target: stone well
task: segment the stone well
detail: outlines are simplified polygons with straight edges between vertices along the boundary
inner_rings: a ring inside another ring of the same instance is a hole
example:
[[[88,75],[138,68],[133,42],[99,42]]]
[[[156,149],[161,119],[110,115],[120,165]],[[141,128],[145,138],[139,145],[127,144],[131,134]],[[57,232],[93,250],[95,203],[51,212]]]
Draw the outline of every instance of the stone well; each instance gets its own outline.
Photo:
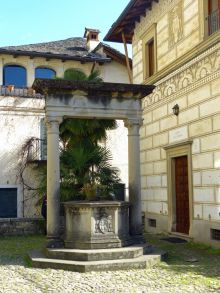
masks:
[[[65,215],[65,231],[64,242],[66,248],[87,249],[116,248],[126,246],[132,243],[129,233],[129,203],[117,201],[92,201],[88,202],[82,201],[73,201],[64,203]]]

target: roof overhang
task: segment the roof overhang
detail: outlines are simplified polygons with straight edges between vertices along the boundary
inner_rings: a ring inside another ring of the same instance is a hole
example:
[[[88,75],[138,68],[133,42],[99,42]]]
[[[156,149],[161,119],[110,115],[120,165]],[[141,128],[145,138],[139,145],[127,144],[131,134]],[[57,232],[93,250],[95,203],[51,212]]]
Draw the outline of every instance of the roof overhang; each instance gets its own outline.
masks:
[[[127,43],[132,43],[132,39],[133,33],[135,27],[135,23],[140,21],[140,17],[145,15],[147,10],[150,10],[152,6],[152,2],[159,2],[159,0],[131,0],[128,4],[127,6],[116,21],[108,32],[104,39],[104,41],[116,42],[121,43],[123,42],[122,37],[122,32],[124,33],[125,37]]]

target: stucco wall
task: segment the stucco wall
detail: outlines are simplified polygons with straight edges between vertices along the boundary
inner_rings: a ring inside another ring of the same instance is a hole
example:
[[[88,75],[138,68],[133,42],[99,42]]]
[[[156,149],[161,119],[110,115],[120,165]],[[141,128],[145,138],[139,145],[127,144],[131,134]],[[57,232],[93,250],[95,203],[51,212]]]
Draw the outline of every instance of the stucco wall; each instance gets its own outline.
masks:
[[[37,215],[39,214],[31,208],[23,208],[34,204],[34,200],[30,198],[30,192],[27,191],[20,182],[19,174],[20,174],[22,147],[29,138],[34,137],[40,137],[40,120],[44,115],[44,102],[42,99],[38,99],[15,97],[0,96],[0,126],[1,130],[0,141],[0,167],[1,171],[0,182],[0,188],[7,187],[13,187],[18,188],[18,204],[17,208],[18,212],[18,217]],[[33,179],[34,173],[31,172],[30,178]],[[27,183],[31,183],[29,179]]]
[[[40,215],[40,208],[35,206],[36,198],[33,198],[32,193],[26,188],[24,188],[19,179],[19,172],[21,153],[22,147],[28,138],[35,137],[40,138],[40,121],[44,116],[44,100],[28,98],[0,96],[0,126],[1,130],[0,141],[0,168],[1,172],[0,179],[0,188],[11,187],[18,189],[18,203],[17,207],[18,213],[18,217],[34,217]],[[89,74],[94,63],[88,63],[82,64],[76,61],[70,61],[62,62],[58,60],[45,60],[45,58],[37,58],[31,59],[28,57],[20,57],[16,58],[8,55],[2,55],[0,59],[0,85],[3,85],[3,66],[9,64],[17,64],[25,67],[27,71],[27,86],[30,88],[34,80],[35,68],[42,66],[50,68],[56,71],[57,76],[62,77],[66,69],[71,68],[80,68],[87,74]],[[119,127],[117,130],[109,132],[106,144],[112,150],[113,158],[113,165],[117,167],[121,170],[121,180],[127,184],[127,133],[121,121],[118,121]],[[104,81],[128,83],[126,67],[114,61],[100,66],[97,63],[96,68],[100,70],[100,73]],[[30,164],[24,175],[28,185],[35,186],[37,179],[37,173],[33,171]],[[120,141],[117,139],[120,135]]]

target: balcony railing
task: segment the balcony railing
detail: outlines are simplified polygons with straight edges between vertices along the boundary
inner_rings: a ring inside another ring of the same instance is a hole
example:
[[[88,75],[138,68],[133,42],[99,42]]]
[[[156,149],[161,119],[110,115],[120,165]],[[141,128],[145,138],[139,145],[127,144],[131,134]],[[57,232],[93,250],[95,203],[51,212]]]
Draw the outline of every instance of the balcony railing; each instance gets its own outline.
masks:
[[[209,35],[210,35],[219,30],[220,28],[220,9],[217,10],[213,12],[209,15],[208,16],[207,18],[208,22],[208,31]]]
[[[17,88],[12,85],[7,85],[9,86],[0,86],[0,95],[3,96],[23,97],[36,98],[43,98],[43,96],[41,94],[37,93],[31,88]]]
[[[29,141],[28,146],[28,152],[27,161],[29,162],[33,162],[46,161],[47,159],[47,144],[45,140],[37,138],[33,138]]]

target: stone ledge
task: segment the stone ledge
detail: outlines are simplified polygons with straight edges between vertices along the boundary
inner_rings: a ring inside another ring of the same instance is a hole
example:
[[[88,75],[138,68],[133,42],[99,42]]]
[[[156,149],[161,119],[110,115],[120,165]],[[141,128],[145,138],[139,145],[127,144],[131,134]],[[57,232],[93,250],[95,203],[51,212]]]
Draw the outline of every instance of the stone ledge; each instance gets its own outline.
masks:
[[[47,258],[40,252],[34,251],[29,253],[28,256],[31,262],[33,267],[38,268],[46,269],[46,268],[67,270],[72,271],[79,272],[102,271],[126,270],[129,269],[145,269],[153,266],[166,259],[167,254],[163,252],[154,250],[151,254],[144,255],[137,257],[133,259],[119,259],[113,260],[91,261],[78,261],[55,259],[51,259]]]
[[[139,245],[134,245],[127,247],[120,248],[102,249],[94,249],[90,250],[90,249],[86,250],[78,249],[46,249],[46,255],[48,258],[57,259],[81,261],[98,261],[102,260],[125,259],[130,259],[138,257],[144,255],[142,254],[151,253],[152,251],[152,245],[141,244]]]

